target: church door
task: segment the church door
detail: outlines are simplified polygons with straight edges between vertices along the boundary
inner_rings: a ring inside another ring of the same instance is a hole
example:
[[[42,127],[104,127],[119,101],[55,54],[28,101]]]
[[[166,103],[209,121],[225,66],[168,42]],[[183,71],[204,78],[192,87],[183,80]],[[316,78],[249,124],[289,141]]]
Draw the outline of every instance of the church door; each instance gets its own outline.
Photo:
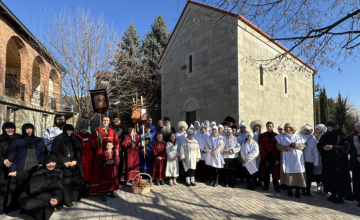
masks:
[[[196,111],[192,111],[190,112],[186,112],[186,121],[189,126],[192,124],[193,124],[196,119]]]

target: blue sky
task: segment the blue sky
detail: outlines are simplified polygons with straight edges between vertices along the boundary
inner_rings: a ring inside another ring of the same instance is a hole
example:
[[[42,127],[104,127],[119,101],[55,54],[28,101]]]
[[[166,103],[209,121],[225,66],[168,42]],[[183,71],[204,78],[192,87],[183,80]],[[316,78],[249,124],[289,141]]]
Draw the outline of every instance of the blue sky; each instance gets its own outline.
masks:
[[[50,10],[56,12],[58,9],[66,7],[66,8],[75,9],[80,6],[85,8],[89,8],[94,13],[103,15],[106,22],[115,26],[119,32],[119,38],[122,31],[127,28],[132,20],[142,38],[150,29],[151,25],[158,14],[161,13],[165,19],[170,32],[174,28],[186,3],[186,0],[30,0],[2,0],[7,6],[31,32],[41,40],[41,29],[45,28],[43,20],[45,12]],[[359,63],[342,63],[340,67],[343,73],[339,73],[337,69],[320,70],[316,78],[316,82],[325,87],[329,97],[336,97],[339,91],[345,96],[348,96],[350,101],[354,104],[357,109],[360,110],[360,103],[359,92],[356,91],[359,86],[360,78],[358,72],[360,68]]]

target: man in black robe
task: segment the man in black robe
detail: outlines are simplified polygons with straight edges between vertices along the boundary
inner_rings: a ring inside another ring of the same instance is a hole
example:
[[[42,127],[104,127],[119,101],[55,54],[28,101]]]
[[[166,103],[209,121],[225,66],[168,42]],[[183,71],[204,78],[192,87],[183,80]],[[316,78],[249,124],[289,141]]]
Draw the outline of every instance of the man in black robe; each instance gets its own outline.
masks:
[[[339,128],[338,122],[333,121],[327,122],[327,131],[321,138],[318,144],[318,149],[321,154],[322,158],[322,178],[324,186],[324,191],[332,193],[328,200],[338,204],[342,203],[346,200],[353,200],[351,185],[351,180],[350,176],[349,167],[348,154],[350,150],[350,144],[347,139],[346,135]]]
[[[112,128],[118,137],[119,141],[120,144],[122,140],[125,135],[125,130],[123,126],[121,124],[121,118],[119,114],[118,113],[114,113],[112,117],[112,122],[109,126],[109,128]],[[118,166],[117,165],[118,173],[118,177],[119,183],[121,180],[124,163],[124,150],[121,145],[119,148],[119,156],[120,162]]]

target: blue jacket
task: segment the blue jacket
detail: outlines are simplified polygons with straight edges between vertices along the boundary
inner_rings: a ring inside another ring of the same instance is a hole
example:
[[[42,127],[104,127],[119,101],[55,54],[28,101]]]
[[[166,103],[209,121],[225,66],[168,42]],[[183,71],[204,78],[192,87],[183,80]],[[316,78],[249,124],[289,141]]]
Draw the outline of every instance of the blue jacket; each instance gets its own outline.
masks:
[[[157,132],[157,130],[154,125],[150,125],[151,130],[150,133],[151,133],[155,136]],[[141,135],[142,135],[142,127],[144,125],[141,125],[140,127],[139,125],[139,130],[138,134]]]
[[[7,151],[7,158],[10,162],[14,163],[9,167],[9,173],[17,171],[23,171],[24,169],[28,153],[28,145],[26,141],[21,137],[13,140],[10,144]],[[35,153],[36,159],[39,165],[43,163],[44,155],[46,147],[43,139],[41,138],[35,137],[34,149]]]

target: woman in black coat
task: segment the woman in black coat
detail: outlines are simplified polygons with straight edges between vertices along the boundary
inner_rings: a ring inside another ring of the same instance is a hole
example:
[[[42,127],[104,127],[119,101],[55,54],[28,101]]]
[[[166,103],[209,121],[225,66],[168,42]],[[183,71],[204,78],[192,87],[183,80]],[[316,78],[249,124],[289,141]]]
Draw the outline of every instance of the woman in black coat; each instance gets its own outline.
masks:
[[[63,176],[62,171],[56,168],[57,158],[53,155],[49,155],[45,157],[43,166],[37,171],[33,174],[31,178],[27,187],[20,197],[19,201],[21,205],[21,209],[27,212],[26,219],[48,220],[53,213],[56,205],[60,203],[62,186]]]
[[[6,200],[5,199],[7,194],[9,179],[8,172],[9,174],[9,169],[8,169],[11,165],[12,164],[7,158],[7,150],[9,145],[11,141],[21,135],[19,135],[15,133],[16,129],[15,124],[11,122],[5,122],[2,126],[2,133],[0,136],[0,213],[4,212],[4,209],[5,211],[7,205],[8,205]]]
[[[44,157],[45,149],[46,149],[44,141],[42,138],[35,137],[34,133],[36,128],[31,124],[24,124],[22,127],[22,136],[13,140],[10,144],[7,151],[7,158],[12,164],[9,168],[10,183],[8,192],[8,201],[12,201],[7,210],[8,213],[12,209],[19,209],[20,207],[18,199],[23,192],[32,174],[42,165]]]
[[[334,121],[330,121],[327,125],[327,132],[323,134],[318,144],[318,149],[322,157],[322,178],[324,186],[324,191],[332,193],[328,200],[338,204],[344,202],[344,200],[353,200],[351,185],[350,171],[349,166],[348,156],[350,149],[350,144],[347,139],[346,135],[339,128],[338,123]]]
[[[350,156],[351,154],[350,161],[350,168],[352,172],[353,188],[353,190],[354,200],[358,202],[360,207],[360,121],[357,121],[355,125],[355,130],[353,134],[348,137],[348,141],[349,141],[351,145]]]
[[[57,161],[58,163],[57,167],[61,169],[63,173],[62,199],[60,204],[55,207],[59,210],[63,208],[63,205],[70,207],[74,206],[72,202],[80,200],[80,197],[83,184],[83,171],[81,162],[82,154],[82,144],[79,138],[74,135],[74,128],[71,124],[66,124],[63,128],[63,133],[59,135],[53,140],[51,154],[57,157]]]

